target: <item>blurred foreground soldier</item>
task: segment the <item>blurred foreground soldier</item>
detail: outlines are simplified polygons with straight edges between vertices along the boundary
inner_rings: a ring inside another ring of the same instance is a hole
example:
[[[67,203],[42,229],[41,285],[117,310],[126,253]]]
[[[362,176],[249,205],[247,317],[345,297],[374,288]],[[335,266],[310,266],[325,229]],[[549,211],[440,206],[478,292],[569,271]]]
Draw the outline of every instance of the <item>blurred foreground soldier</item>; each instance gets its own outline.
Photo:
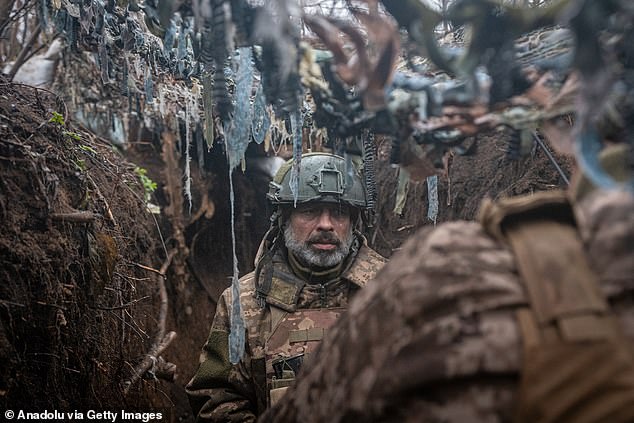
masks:
[[[344,158],[330,154],[312,153],[303,155],[297,185],[297,207],[292,189],[292,160],[282,166],[271,183],[267,197],[275,207],[271,228],[265,236],[256,259],[256,270],[240,279],[241,303],[247,331],[246,351],[237,366],[229,363],[228,344],[230,325],[231,290],[227,289],[220,298],[207,342],[203,348],[200,367],[186,389],[199,421],[245,422],[254,421],[270,403],[275,403],[291,384],[305,357],[312,352],[330,326],[347,306],[349,299],[385,264],[385,259],[369,248],[359,231],[366,202],[364,185],[358,171],[354,169],[351,182],[346,184],[347,175]]]
[[[563,192],[548,192],[483,204],[480,222],[453,222],[419,232],[409,240],[377,277],[353,300],[348,312],[330,332],[287,395],[260,419],[265,422],[511,422],[634,422],[634,195],[629,191],[590,190],[588,181],[583,181],[572,204]],[[625,149],[618,148],[608,154],[612,174],[623,174],[627,166]]]

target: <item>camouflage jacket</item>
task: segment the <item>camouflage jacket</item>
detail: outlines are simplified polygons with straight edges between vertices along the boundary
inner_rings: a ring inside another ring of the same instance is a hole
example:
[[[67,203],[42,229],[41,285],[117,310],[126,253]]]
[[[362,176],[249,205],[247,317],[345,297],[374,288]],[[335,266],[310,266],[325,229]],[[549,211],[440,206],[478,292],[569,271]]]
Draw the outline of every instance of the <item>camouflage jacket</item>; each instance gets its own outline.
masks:
[[[260,419],[265,422],[335,422],[352,421],[375,422],[504,422],[513,420],[518,393],[519,371],[522,365],[522,341],[514,310],[527,304],[526,294],[518,275],[514,255],[509,249],[485,233],[480,224],[473,222],[451,222],[434,229],[424,229],[409,240],[377,277],[351,303],[347,313],[329,332],[321,344],[316,359],[306,366],[290,392]],[[574,207],[584,247],[590,265],[599,277],[600,286],[627,337],[634,340],[634,198],[631,194],[622,192],[593,193]]]
[[[263,305],[256,297],[255,271],[240,278],[241,304],[247,332],[245,351],[241,361],[236,365],[230,364],[228,356],[228,337],[230,330],[231,290],[227,288],[220,297],[208,339],[202,350],[199,369],[186,388],[193,409],[199,421],[248,422],[252,421],[267,408],[268,385],[267,376],[270,372],[265,355],[268,350],[267,344],[279,320],[276,315],[284,314],[291,322],[294,315],[308,309],[347,308],[348,298],[372,278],[385,263],[385,259],[368,247],[363,239],[348,260],[349,264],[337,279],[324,285],[306,284],[292,274],[284,254],[277,252],[270,266],[274,269],[262,269],[258,286],[265,285],[268,273],[269,284],[282,284],[284,289],[273,289]]]

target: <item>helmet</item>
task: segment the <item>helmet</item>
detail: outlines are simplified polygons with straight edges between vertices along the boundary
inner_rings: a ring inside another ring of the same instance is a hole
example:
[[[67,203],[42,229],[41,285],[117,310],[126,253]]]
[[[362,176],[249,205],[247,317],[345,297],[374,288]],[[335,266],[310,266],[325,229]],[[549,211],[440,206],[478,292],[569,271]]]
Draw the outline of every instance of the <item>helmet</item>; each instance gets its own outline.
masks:
[[[322,202],[345,203],[357,208],[368,208],[365,189],[361,174],[357,167],[353,165],[350,169],[346,169],[346,163],[343,157],[327,153],[308,153],[302,155],[297,187],[297,203],[315,202]],[[292,173],[293,158],[282,165],[269,185],[269,191],[266,196],[273,205],[290,205],[295,203],[295,197],[290,185]]]

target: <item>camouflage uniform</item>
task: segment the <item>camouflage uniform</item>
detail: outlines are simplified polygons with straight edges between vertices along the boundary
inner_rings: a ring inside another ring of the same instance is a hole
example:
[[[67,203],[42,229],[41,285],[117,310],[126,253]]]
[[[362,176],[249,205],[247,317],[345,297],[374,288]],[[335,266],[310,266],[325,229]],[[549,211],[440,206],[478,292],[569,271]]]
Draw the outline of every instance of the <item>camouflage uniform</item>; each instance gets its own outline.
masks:
[[[436,229],[424,229],[408,241],[374,281],[367,286],[352,302],[348,312],[328,334],[320,347],[318,360],[307,366],[291,392],[260,419],[266,422],[339,422],[345,421],[382,422],[497,422],[512,421],[517,403],[519,374],[522,364],[522,341],[515,312],[518,307],[526,307],[527,300],[513,253],[506,247],[485,233],[480,224],[473,222],[445,223]],[[597,193],[590,195],[575,206],[575,212],[589,264],[598,275],[601,288],[627,337],[634,341],[634,248],[634,195],[623,192]]]
[[[246,351],[238,365],[231,365],[228,356],[228,337],[230,329],[231,291],[227,288],[220,298],[207,342],[203,348],[199,370],[186,388],[193,408],[200,421],[222,421],[251,422],[266,408],[269,400],[269,390],[274,380],[273,362],[282,358],[311,353],[320,340],[324,332],[347,306],[349,298],[372,278],[385,263],[385,259],[369,248],[362,237],[357,236],[349,255],[342,265],[340,274],[328,281],[320,284],[310,283],[296,276],[290,268],[285,249],[281,247],[259,274],[259,287],[264,286],[268,277],[270,289],[261,304],[256,295],[255,271],[240,279],[241,303],[247,331]]]

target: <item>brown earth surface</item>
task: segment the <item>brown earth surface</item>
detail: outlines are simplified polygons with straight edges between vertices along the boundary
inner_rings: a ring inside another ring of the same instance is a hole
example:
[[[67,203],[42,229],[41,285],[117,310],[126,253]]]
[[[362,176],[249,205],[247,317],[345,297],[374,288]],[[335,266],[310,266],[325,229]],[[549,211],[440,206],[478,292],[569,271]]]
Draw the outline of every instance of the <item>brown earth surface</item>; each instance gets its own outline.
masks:
[[[158,269],[165,257],[160,247],[157,224],[145,208],[144,192],[132,164],[128,163],[107,143],[66,124],[67,112],[64,105],[51,92],[0,80],[0,218],[3,223],[0,230],[0,360],[3,364],[0,374],[0,407],[40,411],[47,409],[69,410],[94,408],[115,409],[124,406],[131,410],[152,407],[168,407],[172,404],[167,397],[155,394],[161,388],[160,383],[144,379],[133,383],[127,396],[122,392],[159,331],[159,306],[158,275],[150,269]],[[57,123],[49,121],[59,111]]]
[[[171,421],[193,421],[183,388],[197,368],[199,351],[205,341],[218,296],[231,280],[232,264],[228,170],[222,146],[214,146],[200,161],[194,151],[192,165],[191,210],[183,195],[184,147],[168,137],[139,137],[122,156],[106,142],[71,125],[48,122],[56,111],[68,119],[66,106],[50,92],[0,80],[0,219],[0,361],[0,405],[44,410],[50,408],[154,409],[168,407]],[[540,148],[513,162],[505,157],[509,133],[491,133],[480,136],[476,155],[454,157],[448,175],[439,176],[439,222],[475,218],[480,201],[486,196],[514,195],[564,186],[563,181]],[[377,178],[378,195],[377,224],[366,233],[372,247],[388,257],[420,226],[434,224],[427,217],[427,185],[424,181],[411,184],[402,215],[393,213],[398,175],[389,162],[389,142],[378,145]],[[264,154],[253,145],[248,152],[246,172],[234,172],[236,250],[241,275],[252,270],[254,254],[268,225],[269,208],[264,198],[269,178],[250,158]],[[177,366],[175,382],[158,381],[149,374],[133,384],[130,393],[124,396],[124,383],[164,331],[176,331],[177,337],[160,356]],[[162,215],[153,215],[146,211],[144,191],[131,161],[148,170],[148,176],[159,184],[150,201],[161,206]],[[153,270],[166,269],[167,314],[161,327],[160,276]],[[555,156],[569,176],[573,160]]]
[[[565,188],[566,184],[553,164],[542,149],[535,145],[524,157],[513,160],[508,157],[507,150],[512,134],[507,130],[478,134],[476,152],[470,155],[453,155],[448,174],[443,172],[438,177],[438,212],[436,224],[459,219],[472,220],[476,218],[481,201],[487,197],[515,196],[539,191]],[[369,231],[368,236],[375,249],[385,256],[389,256],[398,249],[404,240],[422,226],[435,224],[427,216],[428,204],[427,181],[411,182],[406,202],[401,214],[394,213],[398,180],[398,168],[389,165],[389,141],[378,144],[377,188],[378,194],[377,225]],[[574,158],[556,154],[550,146],[546,145],[569,180],[574,167]]]

